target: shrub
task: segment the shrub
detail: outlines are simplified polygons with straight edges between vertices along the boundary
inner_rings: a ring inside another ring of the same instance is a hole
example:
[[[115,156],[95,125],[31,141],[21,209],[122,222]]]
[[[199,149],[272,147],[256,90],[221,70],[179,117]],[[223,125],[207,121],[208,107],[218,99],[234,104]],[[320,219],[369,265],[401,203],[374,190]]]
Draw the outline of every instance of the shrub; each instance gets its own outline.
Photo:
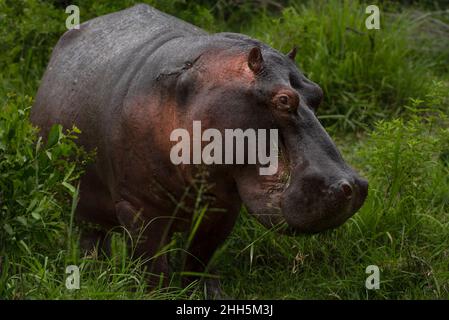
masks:
[[[64,243],[70,215],[70,199],[75,193],[76,182],[87,159],[86,153],[74,144],[78,131],[76,127],[64,134],[60,125],[53,126],[49,134],[47,143],[37,136],[37,130],[28,122],[28,111],[32,100],[27,96],[23,97],[10,94],[7,101],[1,108],[0,117],[0,239],[1,246],[0,253],[8,255],[23,252],[47,252]]]

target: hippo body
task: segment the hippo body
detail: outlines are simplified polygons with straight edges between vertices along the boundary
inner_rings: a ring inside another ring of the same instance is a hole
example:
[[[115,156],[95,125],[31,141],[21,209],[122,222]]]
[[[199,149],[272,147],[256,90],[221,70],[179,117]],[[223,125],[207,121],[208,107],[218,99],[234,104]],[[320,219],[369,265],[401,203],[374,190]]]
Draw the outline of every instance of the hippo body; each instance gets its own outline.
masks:
[[[198,28],[146,5],[138,5],[128,9],[96,18],[81,24],[80,29],[67,31],[55,47],[32,108],[31,119],[45,137],[52,125],[58,123],[69,129],[74,125],[81,130],[79,143],[88,150],[96,150],[96,158],[81,180],[80,199],[76,214],[77,219],[101,225],[106,231],[119,225],[127,228],[132,235],[143,234],[137,243],[136,254],[150,258],[162,247],[168,243],[173,232],[190,230],[198,191],[197,182],[208,183],[207,192],[203,192],[201,201],[208,203],[208,210],[189,248],[191,255],[186,259],[185,271],[202,272],[216,249],[230,233],[243,203],[260,222],[268,227],[284,224],[287,232],[318,232],[341,224],[360,208],[366,196],[367,184],[344,161],[330,138],[313,114],[323,98],[321,89],[301,74],[294,64],[294,52],[285,55],[256,40],[240,34],[227,33],[209,34]],[[193,120],[201,120],[204,128],[252,128],[279,129],[282,159],[277,173],[270,176],[258,176],[257,165],[175,165],[170,161],[170,133],[177,128],[191,129]],[[152,273],[168,275],[166,255],[151,260]],[[95,236],[102,240],[104,232],[95,231]],[[198,173],[207,172],[199,181]]]

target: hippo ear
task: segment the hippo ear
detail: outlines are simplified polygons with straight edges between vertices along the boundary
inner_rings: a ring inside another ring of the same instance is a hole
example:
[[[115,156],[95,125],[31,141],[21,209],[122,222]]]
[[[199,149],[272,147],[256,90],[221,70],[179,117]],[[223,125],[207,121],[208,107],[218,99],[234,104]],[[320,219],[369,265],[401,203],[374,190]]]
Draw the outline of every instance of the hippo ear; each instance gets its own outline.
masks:
[[[290,59],[294,61],[297,53],[297,47],[295,47],[297,46],[293,47],[291,51],[287,53],[287,55]]]
[[[248,57],[248,65],[251,70],[255,73],[257,74],[258,73],[262,70],[263,66],[263,59],[261,51],[262,50],[258,47],[253,47],[250,51]]]

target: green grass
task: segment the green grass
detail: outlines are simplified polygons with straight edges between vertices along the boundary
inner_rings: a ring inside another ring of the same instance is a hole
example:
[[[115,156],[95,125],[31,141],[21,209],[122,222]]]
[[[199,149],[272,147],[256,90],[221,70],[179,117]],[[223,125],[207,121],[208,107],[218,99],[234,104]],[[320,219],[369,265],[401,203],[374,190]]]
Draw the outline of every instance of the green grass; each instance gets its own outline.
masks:
[[[237,298],[360,299],[449,299],[449,136],[447,115],[449,111],[448,82],[449,50],[443,44],[447,36],[441,24],[449,21],[446,13],[430,13],[427,2],[410,7],[386,2],[382,5],[381,31],[364,30],[364,4],[354,1],[283,1],[284,9],[250,2],[238,8],[232,1],[144,1],[213,32],[230,31],[247,33],[264,41],[283,52],[289,51],[294,44],[299,48],[297,62],[310,78],[322,86],[326,97],[318,115],[335,137],[346,159],[370,181],[369,197],[360,212],[340,228],[319,235],[288,237],[265,229],[243,211],[232,234],[215,256],[210,266],[222,276],[223,288],[227,295]],[[97,252],[84,253],[78,248],[79,227],[72,223],[78,195],[78,178],[90,156],[75,146],[77,131],[63,132],[57,125],[52,131],[50,142],[41,141],[27,119],[32,101],[53,46],[64,31],[66,13],[51,1],[0,1],[0,298],[15,299],[158,299],[203,299],[203,288],[196,283],[186,290],[179,285],[179,274],[174,274],[170,287],[149,291],[140,259],[130,260],[126,244],[127,234],[121,230],[113,236],[112,254],[107,256]],[[129,0],[98,1],[73,1],[81,7],[81,21],[103,14],[128,7],[137,1]],[[65,288],[65,267],[72,263],[81,268],[81,289],[72,291]],[[168,249],[176,265],[182,264],[186,246],[192,237],[178,235]],[[378,265],[381,271],[381,290],[366,290],[365,285],[367,265]],[[200,223],[205,207],[199,206],[196,223]]]

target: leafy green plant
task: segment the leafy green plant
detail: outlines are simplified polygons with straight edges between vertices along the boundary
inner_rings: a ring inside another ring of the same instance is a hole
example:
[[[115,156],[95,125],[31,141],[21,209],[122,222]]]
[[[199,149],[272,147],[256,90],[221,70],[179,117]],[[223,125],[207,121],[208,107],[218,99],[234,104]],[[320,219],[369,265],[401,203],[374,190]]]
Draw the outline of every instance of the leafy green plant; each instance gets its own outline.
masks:
[[[75,127],[66,133],[62,133],[62,127],[58,125],[51,128],[47,143],[37,136],[37,131],[27,120],[31,99],[27,96],[22,97],[11,94],[5,104],[1,107],[0,120],[0,223],[2,230],[0,234],[1,252],[12,252],[16,250],[30,252],[37,250],[49,250],[56,244],[62,241],[61,235],[67,228],[66,222],[70,212],[70,197],[75,193],[75,185],[85,161],[85,153],[73,143],[78,131]]]

